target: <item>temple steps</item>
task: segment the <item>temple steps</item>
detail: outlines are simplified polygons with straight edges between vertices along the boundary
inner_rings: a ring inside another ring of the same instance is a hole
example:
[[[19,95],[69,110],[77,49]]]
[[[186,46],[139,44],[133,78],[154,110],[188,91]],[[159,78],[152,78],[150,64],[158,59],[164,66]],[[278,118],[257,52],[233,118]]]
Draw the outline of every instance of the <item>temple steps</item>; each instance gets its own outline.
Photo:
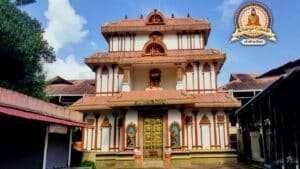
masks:
[[[156,169],[164,168],[164,161],[162,160],[144,160],[143,163],[143,168],[147,168]]]

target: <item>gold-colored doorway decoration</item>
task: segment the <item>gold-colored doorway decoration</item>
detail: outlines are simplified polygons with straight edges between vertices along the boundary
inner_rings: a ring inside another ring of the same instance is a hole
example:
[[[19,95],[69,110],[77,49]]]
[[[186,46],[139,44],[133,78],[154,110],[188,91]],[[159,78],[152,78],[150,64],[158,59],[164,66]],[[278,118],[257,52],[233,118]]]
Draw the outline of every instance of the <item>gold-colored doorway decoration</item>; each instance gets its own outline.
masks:
[[[163,146],[163,126],[162,117],[160,116],[147,116],[149,117],[144,117],[143,124],[143,134],[144,132],[143,141],[143,152],[144,158],[162,158]]]

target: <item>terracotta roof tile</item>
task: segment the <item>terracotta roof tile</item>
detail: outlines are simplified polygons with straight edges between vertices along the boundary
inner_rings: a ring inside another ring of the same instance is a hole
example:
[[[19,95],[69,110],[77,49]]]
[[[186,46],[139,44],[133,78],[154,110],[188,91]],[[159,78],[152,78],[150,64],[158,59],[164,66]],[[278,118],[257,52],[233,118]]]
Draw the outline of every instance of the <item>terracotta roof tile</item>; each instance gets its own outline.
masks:
[[[177,63],[199,61],[219,61],[221,66],[225,60],[225,54],[219,51],[212,49],[202,49],[198,50],[168,50],[166,54],[164,55],[154,56],[150,56],[144,55],[144,51],[124,52],[111,52],[97,53],[85,59],[85,63],[89,65],[92,68],[97,65],[103,63],[129,64],[137,64],[152,63],[150,64],[157,63]]]
[[[223,89],[230,90],[240,90],[257,89],[262,90],[266,88],[281,77],[283,75],[296,68],[300,66],[300,59],[296,59],[298,60],[291,61],[278,67],[274,68],[263,74],[231,74],[230,81],[229,83],[222,87]]]
[[[3,106],[7,108],[25,111],[28,113],[35,113],[39,115],[52,117],[57,118],[62,120],[66,120],[81,123],[83,119],[82,118],[82,114],[79,112],[70,110],[67,108],[60,106],[55,105],[41,100],[37,99],[31,97],[14,91],[2,88],[0,88],[0,106]]]
[[[114,107],[133,106],[158,105],[163,105],[186,104],[190,104],[194,105],[198,107],[224,107],[231,108],[240,106],[240,103],[234,98],[225,93],[221,92],[212,93],[194,94],[188,93],[184,91],[172,91],[165,90],[161,91],[138,91],[124,92],[111,96],[107,96],[87,95],[78,101],[71,105],[71,109],[84,111],[93,110],[110,109]]]
[[[184,25],[189,24],[187,25],[204,24],[209,25],[209,22],[206,20],[195,19],[191,17],[178,17],[174,18],[165,18],[165,25]],[[123,19],[119,21],[107,23],[102,26],[146,26],[146,18],[142,18],[144,19]]]
[[[66,80],[70,83],[66,83],[63,81],[60,82],[62,83],[55,82],[53,83],[49,83],[46,88],[46,91],[47,95],[80,95],[94,93],[95,91],[95,80],[89,79],[84,79],[80,80]],[[51,80],[49,81],[51,82]]]
[[[249,90],[253,89],[258,90],[263,90],[279,78],[281,76],[276,76],[260,78],[258,74],[234,74],[235,78],[231,78],[231,80],[229,83],[222,87],[223,89],[228,90]]]
[[[146,23],[146,19],[124,19],[120,21],[107,23],[102,26],[101,29],[104,34],[106,33],[119,32],[137,32],[142,31],[140,32],[151,31],[172,31],[177,30],[175,31],[186,30],[210,30],[210,23],[206,20],[202,20],[196,19],[189,17],[191,18],[165,18],[165,24],[161,25],[147,25]]]

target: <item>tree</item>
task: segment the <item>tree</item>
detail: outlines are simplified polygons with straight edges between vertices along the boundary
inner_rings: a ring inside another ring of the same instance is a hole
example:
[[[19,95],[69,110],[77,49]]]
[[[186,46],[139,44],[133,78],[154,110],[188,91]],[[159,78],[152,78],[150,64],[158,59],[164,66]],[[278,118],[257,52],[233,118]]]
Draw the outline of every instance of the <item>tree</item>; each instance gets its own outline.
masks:
[[[45,75],[43,71],[43,63],[50,63],[55,61],[55,55],[53,50],[43,38],[43,29],[38,21],[29,17],[27,13],[21,11],[12,3],[7,0],[0,0],[0,54],[1,59],[0,64],[0,86],[21,92],[31,96],[43,99],[45,98],[44,88],[46,84],[45,79]]]
[[[36,0],[15,0],[15,2],[14,3],[18,6],[26,5],[36,2]]]

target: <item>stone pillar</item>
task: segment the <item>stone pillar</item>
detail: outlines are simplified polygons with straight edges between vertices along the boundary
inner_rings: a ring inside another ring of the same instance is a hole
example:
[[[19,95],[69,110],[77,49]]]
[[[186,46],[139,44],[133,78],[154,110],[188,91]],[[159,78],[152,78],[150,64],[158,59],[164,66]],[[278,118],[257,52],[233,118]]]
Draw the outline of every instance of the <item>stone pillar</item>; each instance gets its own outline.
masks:
[[[98,120],[100,116],[100,114],[96,114],[95,117],[95,139],[94,146],[96,150],[100,148],[98,142],[99,144],[99,135],[102,133],[99,133],[99,121]]]
[[[114,73],[112,65],[109,65],[108,68],[108,88],[107,92],[110,93],[112,93],[113,89],[114,85],[113,87],[114,74],[113,76]],[[109,95],[111,94],[107,94]]]
[[[198,143],[198,128],[197,119],[198,111],[193,111],[194,119],[194,137],[195,135],[194,139],[195,137],[194,141],[195,139],[194,145],[197,149],[199,144]]]
[[[118,75],[119,69],[120,68],[116,65],[112,68],[114,69],[113,73],[114,71],[113,78],[113,92],[119,92],[119,78],[118,77],[119,73]]]
[[[184,89],[183,78],[184,64],[176,64],[177,72],[177,77],[176,90],[182,90]]]
[[[204,37],[203,33],[200,33],[200,48],[203,49],[204,47]]]
[[[116,143],[117,145],[117,125],[118,113],[114,111],[112,113],[114,119],[113,132],[113,151],[114,151],[118,150],[115,148],[117,148]]]
[[[203,64],[200,63],[199,65],[198,74],[199,88],[199,90],[203,90],[204,88],[204,84],[203,71],[202,72],[203,68]]]
[[[211,64],[211,89],[216,89],[217,84],[216,83],[216,64]]]
[[[102,66],[99,66],[96,71],[96,93],[100,93],[101,91],[101,78],[102,70]]]
[[[127,92],[128,92],[132,89],[130,89],[131,77],[131,66],[129,65],[123,65],[122,67],[124,71],[124,73],[122,85],[122,91]]]
[[[193,69],[193,90],[198,90],[199,89],[198,82],[198,63],[192,63]]]
[[[125,118],[124,120],[125,116],[123,115],[126,113],[123,113],[120,117],[118,121],[119,131],[119,151],[124,151],[125,145],[125,120],[124,122]]]
[[[213,138],[214,142],[214,145],[213,143],[215,149],[216,147],[217,149],[217,135],[216,131],[217,133],[216,128],[217,130],[216,121],[216,111],[214,110],[212,111],[213,119],[213,132],[214,140]]]
[[[193,142],[193,117],[189,115],[185,117],[186,129],[187,129],[186,134],[186,141],[188,150],[192,150]]]

